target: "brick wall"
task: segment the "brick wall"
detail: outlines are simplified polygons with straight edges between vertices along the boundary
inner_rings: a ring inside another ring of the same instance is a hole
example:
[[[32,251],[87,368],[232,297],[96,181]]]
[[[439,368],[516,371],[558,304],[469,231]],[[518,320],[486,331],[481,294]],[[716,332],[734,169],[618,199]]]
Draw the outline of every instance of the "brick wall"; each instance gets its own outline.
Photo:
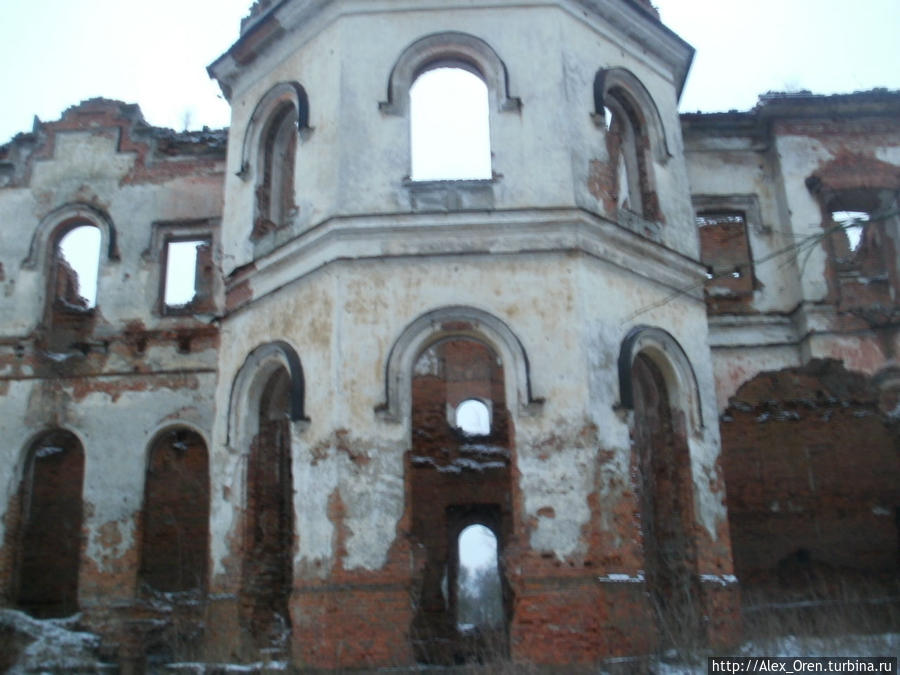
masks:
[[[151,450],[145,484],[141,554],[140,581],[153,589],[167,592],[205,589],[208,552],[209,495],[208,458],[205,443],[197,433],[186,430],[173,430],[161,436]]]
[[[897,425],[879,409],[879,393],[865,376],[847,371],[837,361],[814,361],[804,367],[763,373],[744,385],[732,399],[721,424],[725,478],[736,573],[745,587],[766,586],[803,591],[810,583],[825,582],[837,576],[892,576],[898,572],[897,508],[900,503],[900,465]]]

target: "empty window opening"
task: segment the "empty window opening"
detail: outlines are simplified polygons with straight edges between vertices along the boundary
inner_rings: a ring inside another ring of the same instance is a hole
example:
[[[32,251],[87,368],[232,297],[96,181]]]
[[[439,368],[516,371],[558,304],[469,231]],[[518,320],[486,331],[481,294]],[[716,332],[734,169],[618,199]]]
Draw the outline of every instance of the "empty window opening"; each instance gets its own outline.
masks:
[[[437,180],[488,179],[492,178],[489,120],[488,88],[482,78],[466,67],[437,67],[426,71],[417,78],[410,89],[411,179],[415,181]]]
[[[260,150],[260,173],[256,191],[257,205],[257,213],[252,236],[258,238],[287,224],[295,209],[294,198],[294,170],[298,131],[297,127],[298,115],[296,108],[289,104],[281,107],[273,115],[262,136]]]
[[[604,107],[603,113],[606,130],[611,140],[609,146],[615,166],[618,208],[644,215],[644,192],[648,189],[645,183],[646,175],[645,160],[643,155],[641,126],[637,117],[626,103],[617,96],[613,95],[609,97],[610,105]]]
[[[457,629],[462,632],[468,632],[476,629],[497,628],[503,624],[504,616],[501,579],[498,564],[497,538],[490,529],[479,524],[466,527],[458,537],[458,569],[456,582],[457,600]]]
[[[455,426],[467,435],[489,435],[491,430],[490,417],[490,411],[487,405],[483,402],[477,399],[467,399],[458,405],[455,412]]]
[[[167,592],[201,590],[205,584],[207,562],[209,506],[208,454],[205,443],[200,435],[190,430],[178,429],[163,434],[151,448],[145,483],[140,580],[155,590]]]
[[[84,469],[84,454],[81,444],[72,433],[64,431],[52,431],[39,438],[31,447],[22,484],[21,527],[17,581],[17,605],[36,617],[53,617],[66,616],[78,611],[78,579],[81,542],[82,514],[82,485]]]
[[[735,211],[698,212],[696,220],[699,232],[701,261],[707,268],[706,294],[710,308],[716,309],[723,300],[732,300],[752,297],[754,282],[752,271],[752,261],[744,213]]]
[[[64,308],[84,311],[96,307],[97,286],[101,244],[101,234],[99,229],[93,225],[83,224],[70,229],[60,238],[56,249],[55,264],[55,298]]]
[[[211,295],[211,286],[213,274],[210,243],[208,239],[197,239],[193,240],[171,241],[166,243],[165,276],[163,298],[165,309],[169,311],[183,309],[195,309],[199,305],[207,305]]]
[[[870,214],[863,211],[832,211],[831,216],[833,221],[842,228],[848,239],[849,251],[852,254],[858,251],[862,242],[863,232],[870,219]]]

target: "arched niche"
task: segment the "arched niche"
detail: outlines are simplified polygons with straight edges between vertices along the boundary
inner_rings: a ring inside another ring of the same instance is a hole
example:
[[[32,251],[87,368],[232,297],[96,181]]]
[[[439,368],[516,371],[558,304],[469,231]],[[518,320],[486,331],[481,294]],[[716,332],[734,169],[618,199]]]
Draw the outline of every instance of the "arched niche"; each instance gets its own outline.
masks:
[[[632,376],[632,366],[637,355],[641,354],[647,357],[656,365],[665,381],[670,406],[675,410],[683,412],[690,432],[696,434],[702,432],[703,426],[699,388],[693,368],[684,350],[671,334],[660,328],[648,326],[636,326],[629,331],[622,343],[618,359],[618,373],[620,392],[620,404],[624,409],[634,410],[634,392]]]
[[[379,104],[380,110],[386,114],[404,116],[408,113],[409,99],[408,92],[416,78],[426,70],[446,65],[467,68],[484,79],[497,112],[519,111],[521,107],[521,99],[509,95],[508,75],[506,66],[489,44],[475,36],[460,32],[442,32],[423,37],[410,44],[401,54],[389,75],[387,89],[387,99]]]
[[[301,362],[294,348],[286,342],[278,340],[259,346],[249,354],[237,374],[233,383],[229,403],[228,429],[226,443],[235,452],[245,452],[252,438],[258,433],[260,405],[262,394],[272,374],[280,368],[285,368],[289,376],[290,401],[289,410],[289,417],[292,422],[307,421],[304,412],[305,383]]]
[[[655,161],[664,165],[672,155],[669,149],[662,119],[654,100],[641,81],[627,69],[617,67],[598,70],[595,76],[593,88],[594,104],[593,119],[598,126],[604,125],[604,110],[610,102],[611,98],[618,97],[625,100],[640,117],[644,132],[648,135],[650,150]]]
[[[34,616],[43,617],[67,616],[78,611],[78,587],[82,540],[83,506],[82,497],[85,457],[82,441],[72,432],[62,429],[50,429],[39,434],[29,443],[25,455],[21,491],[19,534],[17,543],[14,594],[16,605]]]
[[[415,361],[431,344],[450,337],[469,338],[485,343],[499,355],[503,362],[507,405],[517,404],[520,414],[531,414],[543,403],[543,399],[535,399],[532,395],[528,357],[521,342],[504,322],[483,310],[464,306],[451,306],[430,311],[413,321],[401,334],[393,346],[388,356],[385,375],[386,402],[376,408],[376,412],[387,421],[399,423],[409,416],[411,407],[410,384]]]
[[[148,446],[143,505],[142,510],[140,582],[155,591],[168,592],[202,591],[206,584],[208,564],[209,521],[210,503],[209,454],[206,440],[200,432],[186,425],[181,424],[160,430]]]

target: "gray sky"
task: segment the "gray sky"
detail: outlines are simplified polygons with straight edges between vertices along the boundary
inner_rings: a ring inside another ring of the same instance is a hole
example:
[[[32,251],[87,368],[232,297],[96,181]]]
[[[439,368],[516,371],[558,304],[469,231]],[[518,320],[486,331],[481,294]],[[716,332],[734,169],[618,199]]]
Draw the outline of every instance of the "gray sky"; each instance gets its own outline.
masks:
[[[228,125],[228,108],[204,69],[237,38],[240,19],[248,11],[249,0],[0,0],[0,24],[4,27],[0,48],[0,90],[4,93],[0,114],[0,143],[31,127],[34,114],[45,120],[57,119],[64,109],[86,98],[101,96],[139,103],[149,123],[176,128]],[[682,101],[682,111],[744,109],[752,108],[759,94],[771,89],[810,89],[818,93],[844,92],[881,86],[900,90],[900,0],[656,0],[664,22],[698,50]]]

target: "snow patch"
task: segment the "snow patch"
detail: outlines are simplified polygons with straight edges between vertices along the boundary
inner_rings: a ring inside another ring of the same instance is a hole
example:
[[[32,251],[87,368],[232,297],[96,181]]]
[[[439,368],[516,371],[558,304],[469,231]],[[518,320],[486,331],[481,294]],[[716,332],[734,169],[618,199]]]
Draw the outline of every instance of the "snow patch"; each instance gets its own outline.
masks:
[[[646,580],[643,571],[639,571],[636,575],[632,576],[624,573],[612,573],[604,576],[600,576],[596,579],[602,583],[642,583]]]
[[[463,457],[454,459],[451,463],[445,465],[437,463],[433,458],[421,456],[412,457],[412,461],[415,466],[430,466],[439,472],[444,473],[460,473],[465,470],[482,472],[491,469],[502,469],[507,467],[506,462],[490,461],[481,462],[473,459]]]
[[[0,629],[27,636],[30,641],[23,649],[16,662],[7,672],[16,675],[35,672],[61,672],[70,671],[93,672],[101,665],[98,654],[101,639],[95,634],[75,630],[81,615],[76,615],[62,619],[37,620],[22,612],[4,608],[0,612]]]
[[[706,574],[701,574],[699,579],[703,582],[719,584],[723,586],[737,583],[738,579],[734,575],[728,574],[724,575]]]

